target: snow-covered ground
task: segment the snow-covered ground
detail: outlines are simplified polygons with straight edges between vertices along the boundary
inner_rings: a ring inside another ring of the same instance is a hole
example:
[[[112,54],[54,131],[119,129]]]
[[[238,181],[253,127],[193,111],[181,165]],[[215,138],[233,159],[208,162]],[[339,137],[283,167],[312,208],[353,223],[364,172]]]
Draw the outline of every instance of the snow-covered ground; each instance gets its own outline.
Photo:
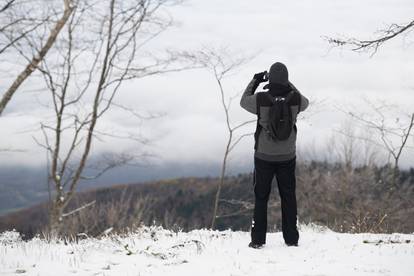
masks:
[[[27,242],[21,241],[16,232],[7,232],[0,235],[0,275],[123,275],[155,275],[160,276],[169,275],[190,276],[215,275],[267,275],[315,275],[402,275],[407,276],[414,275],[414,234],[341,234],[323,228],[312,226],[301,226],[299,247],[288,247],[284,245],[281,233],[269,233],[267,244],[262,250],[247,248],[250,237],[249,233],[244,232],[197,230],[187,233],[170,231],[155,227],[144,227],[131,234],[123,236],[108,236],[98,239],[87,238],[76,243],[48,242],[36,238]]]

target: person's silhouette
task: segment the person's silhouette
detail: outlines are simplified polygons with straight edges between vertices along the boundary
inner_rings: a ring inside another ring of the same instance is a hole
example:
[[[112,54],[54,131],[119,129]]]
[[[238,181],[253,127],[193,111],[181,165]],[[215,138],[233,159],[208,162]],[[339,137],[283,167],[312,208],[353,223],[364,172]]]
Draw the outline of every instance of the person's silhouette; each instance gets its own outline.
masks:
[[[257,73],[248,85],[240,101],[241,107],[258,116],[255,135],[254,170],[254,183],[255,205],[252,223],[250,247],[258,248],[266,244],[267,220],[267,206],[273,177],[276,176],[281,202],[283,236],[286,244],[297,246],[299,238],[297,227],[296,180],[295,176],[296,158],[296,138],[297,134],[296,121],[298,113],[305,110],[310,103],[289,80],[287,67],[283,64],[278,62],[271,66],[269,73],[265,72]],[[287,130],[277,128],[282,125],[286,126],[286,119],[292,122],[286,139],[275,139],[275,132]],[[260,83],[268,80],[270,82],[263,87],[267,91],[255,93]],[[288,109],[288,113],[281,109]],[[275,125],[274,120],[279,120]]]

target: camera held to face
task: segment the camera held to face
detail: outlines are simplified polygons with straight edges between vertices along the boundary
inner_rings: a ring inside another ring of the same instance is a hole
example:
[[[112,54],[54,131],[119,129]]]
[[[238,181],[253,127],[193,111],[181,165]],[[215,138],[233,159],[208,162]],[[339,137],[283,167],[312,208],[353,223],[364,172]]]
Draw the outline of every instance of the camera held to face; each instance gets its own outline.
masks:
[[[264,72],[257,73],[254,75],[254,79],[260,82],[267,82],[269,78],[269,73],[266,71],[262,71]]]

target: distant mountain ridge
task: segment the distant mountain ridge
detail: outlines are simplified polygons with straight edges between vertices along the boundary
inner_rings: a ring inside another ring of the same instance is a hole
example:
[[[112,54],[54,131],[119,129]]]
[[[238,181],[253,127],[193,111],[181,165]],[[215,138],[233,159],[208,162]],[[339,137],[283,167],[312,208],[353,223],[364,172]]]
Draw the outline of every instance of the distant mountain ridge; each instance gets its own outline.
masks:
[[[0,215],[2,215],[28,207],[48,200],[47,173],[46,168],[40,167],[14,166],[4,166],[0,168]],[[128,166],[119,168],[109,171],[98,179],[80,183],[78,191],[83,191],[97,188],[108,187],[121,183],[134,183],[152,181],[170,178],[195,176],[193,177],[218,176],[220,165],[215,163],[167,163],[159,165],[149,165],[145,167],[132,167]],[[251,171],[251,168],[240,166],[231,166],[230,173],[235,173]]]
[[[312,162],[308,164],[298,164],[296,189],[298,202],[298,220],[302,223],[315,222],[340,232],[414,233],[414,221],[409,219],[414,216],[414,169],[400,172],[398,187],[390,190],[392,169],[388,167],[376,168],[364,167],[351,169],[340,164],[333,164]],[[66,212],[73,210],[86,203],[95,202],[92,206],[65,218],[65,234],[75,236],[79,233],[85,233],[90,236],[99,236],[106,231],[122,232],[140,225],[161,225],[166,228],[189,230],[210,227],[214,197],[219,179],[215,177],[181,177],[105,187],[79,192],[67,208]],[[249,230],[250,224],[254,204],[253,183],[253,173],[233,175],[226,177],[222,191],[217,222],[217,229]],[[48,204],[47,202],[5,215],[0,217],[0,232],[14,228],[29,238],[46,230],[48,223]],[[268,212],[269,230],[281,229],[280,200],[275,183],[273,185]]]
[[[119,185],[79,192],[67,209],[74,209],[83,204],[96,200],[92,210],[90,216],[96,219],[99,217],[98,226],[88,232],[92,235],[98,235],[110,227],[122,227],[126,225],[115,225],[126,217],[132,217],[131,225],[134,223],[135,207],[138,203],[142,202],[141,208],[143,212],[142,216],[136,223],[150,224],[154,223],[161,224],[167,227],[179,227],[185,229],[206,228],[211,220],[212,204],[218,182],[217,178],[206,177],[202,178],[188,177],[161,180],[135,184]],[[44,229],[48,222],[48,206],[47,202],[24,209],[0,217],[0,232],[7,230],[15,229],[30,238]],[[223,189],[223,197],[230,197],[252,201],[252,192],[249,191],[251,175],[241,174],[226,179]],[[108,215],[115,208],[117,212],[115,221],[109,222]],[[249,218],[241,223],[235,223],[236,228],[243,228],[243,225],[249,225]],[[82,228],[86,222],[75,221]],[[86,211],[80,211],[81,215]],[[85,218],[88,223],[90,220]]]

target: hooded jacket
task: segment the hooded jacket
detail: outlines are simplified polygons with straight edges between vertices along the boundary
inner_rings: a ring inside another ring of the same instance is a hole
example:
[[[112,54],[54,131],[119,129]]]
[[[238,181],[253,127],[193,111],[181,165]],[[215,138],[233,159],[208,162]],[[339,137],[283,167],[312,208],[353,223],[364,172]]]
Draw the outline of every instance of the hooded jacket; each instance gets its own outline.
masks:
[[[269,88],[269,91],[259,92],[255,94],[255,92],[260,83],[260,81],[254,79],[251,80],[242,96],[240,103],[241,107],[254,114],[259,115],[258,123],[263,128],[267,128],[268,124],[270,107],[272,103],[269,98],[265,93],[269,93],[273,96],[284,96],[292,90],[295,92],[290,101],[290,107],[292,112],[293,122],[296,123],[297,116],[300,111],[304,111],[308,107],[309,103],[308,99],[302,95],[296,87],[287,80],[283,84],[280,82],[271,82],[263,88]],[[297,129],[295,124],[294,127],[288,139],[281,141],[274,141],[263,129],[258,133],[258,127],[256,130],[255,138],[257,147],[255,147],[255,152],[254,156],[260,159],[268,161],[286,161],[295,158],[296,154],[296,143]],[[272,75],[270,75],[269,80],[271,80]]]

